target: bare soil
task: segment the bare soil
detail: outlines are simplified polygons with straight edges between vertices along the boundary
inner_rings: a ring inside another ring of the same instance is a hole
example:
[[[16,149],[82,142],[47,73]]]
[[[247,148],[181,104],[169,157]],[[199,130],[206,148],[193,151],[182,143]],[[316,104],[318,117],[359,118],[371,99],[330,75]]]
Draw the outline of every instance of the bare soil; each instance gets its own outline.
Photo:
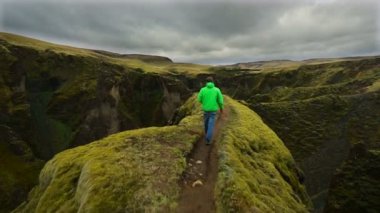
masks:
[[[215,125],[213,139],[211,145],[206,145],[206,142],[203,136],[195,145],[193,149],[187,158],[187,168],[182,177],[180,183],[182,190],[179,200],[177,212],[186,213],[195,212],[199,213],[214,212],[216,211],[215,205],[214,192],[215,184],[217,179],[218,167],[218,155],[217,153],[218,143],[223,125],[228,117],[228,109],[225,109],[223,115],[218,115]],[[202,185],[193,186],[194,182],[199,180],[202,182]]]

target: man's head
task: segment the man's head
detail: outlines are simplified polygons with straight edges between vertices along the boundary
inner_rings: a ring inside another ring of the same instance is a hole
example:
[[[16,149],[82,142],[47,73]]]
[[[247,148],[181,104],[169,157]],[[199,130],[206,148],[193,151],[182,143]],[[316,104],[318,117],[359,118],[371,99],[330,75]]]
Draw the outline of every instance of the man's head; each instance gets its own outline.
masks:
[[[214,82],[213,77],[212,76],[208,76],[206,79],[207,82]]]

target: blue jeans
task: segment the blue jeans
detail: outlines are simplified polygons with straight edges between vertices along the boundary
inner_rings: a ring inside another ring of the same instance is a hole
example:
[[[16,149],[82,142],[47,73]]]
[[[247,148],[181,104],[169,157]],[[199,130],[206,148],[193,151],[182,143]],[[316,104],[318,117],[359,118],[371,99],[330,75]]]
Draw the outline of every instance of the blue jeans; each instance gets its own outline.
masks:
[[[213,133],[214,126],[215,120],[216,112],[204,112],[204,119],[205,135],[206,141],[207,143],[211,143],[211,141]]]

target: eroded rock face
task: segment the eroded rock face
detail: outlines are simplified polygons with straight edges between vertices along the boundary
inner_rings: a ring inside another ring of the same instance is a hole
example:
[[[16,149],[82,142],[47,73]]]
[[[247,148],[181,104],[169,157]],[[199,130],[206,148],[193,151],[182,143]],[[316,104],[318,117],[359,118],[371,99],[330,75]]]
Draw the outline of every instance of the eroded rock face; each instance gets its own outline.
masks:
[[[176,109],[191,93],[184,84],[175,77],[168,75],[160,75],[152,73],[146,73],[140,70],[129,69],[113,64],[106,63],[97,58],[62,54],[50,51],[38,51],[30,48],[12,45],[2,40],[2,66],[4,99],[19,103],[20,108],[15,109],[21,118],[27,122],[21,130],[36,155],[45,159],[51,158],[54,154],[67,148],[87,143],[100,138],[123,130],[155,125],[165,125],[172,117]],[[29,129],[29,133],[25,135],[23,130]],[[15,122],[15,126],[20,126],[21,122]],[[12,120],[18,117],[11,115]]]
[[[0,181],[0,212],[8,212],[16,207],[20,203],[25,200],[28,193],[33,186],[38,183],[38,174],[43,165],[43,162],[35,158],[34,154],[26,143],[10,128],[4,125],[0,125]]]
[[[5,72],[11,68],[16,59],[10,53],[9,49],[0,43],[0,212],[7,212],[14,208],[25,199],[28,192],[37,182],[39,170],[42,168],[42,162],[37,159],[26,141],[32,133],[30,129],[30,106],[27,101],[25,93],[25,78],[20,75],[17,70],[13,73]]]
[[[347,157],[341,167],[334,171],[334,176],[329,188],[330,192],[328,196],[328,203],[325,212],[355,212],[359,211],[368,212],[376,212],[380,210],[379,200],[380,194],[380,175],[379,171],[380,159],[380,147],[379,143],[380,135],[380,123],[379,119],[380,115],[379,109],[380,105],[380,91],[361,96],[357,101],[356,109],[351,111],[351,115],[347,120],[346,126],[347,134],[347,139],[350,143],[350,149]]]

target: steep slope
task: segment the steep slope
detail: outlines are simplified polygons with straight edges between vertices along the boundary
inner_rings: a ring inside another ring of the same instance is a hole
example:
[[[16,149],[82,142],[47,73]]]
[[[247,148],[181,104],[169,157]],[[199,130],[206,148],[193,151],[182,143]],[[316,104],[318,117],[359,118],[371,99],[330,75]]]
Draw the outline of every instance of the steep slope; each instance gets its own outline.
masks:
[[[0,212],[7,212],[15,207],[25,199],[28,192],[37,182],[39,170],[42,168],[42,162],[37,159],[27,143],[27,139],[31,134],[32,131],[28,128],[31,126],[29,106],[26,102],[26,98],[24,94],[25,88],[22,84],[12,82],[17,76],[5,72],[16,59],[10,55],[7,49],[0,45],[0,205]],[[23,82],[23,79],[19,79],[19,82]]]
[[[18,204],[25,200],[27,194],[32,187],[38,183],[38,174],[43,165],[41,161],[35,158],[32,152],[26,143],[23,141],[8,127],[0,125],[0,197],[0,212],[8,212]]]
[[[334,203],[337,209],[354,207],[360,209],[379,209],[372,199],[380,197],[378,191],[369,189],[379,185],[371,171],[372,167],[369,162],[374,162],[377,158],[373,157],[379,148],[380,135],[379,130],[380,102],[379,104],[380,57],[345,59],[308,65],[303,65],[297,68],[281,68],[277,71],[263,69],[258,72],[232,70],[220,71],[221,84],[226,86],[226,90],[236,98],[246,100],[249,104],[279,136],[290,150],[305,174],[305,181],[309,194],[312,198],[317,211],[323,211],[328,195],[333,200],[328,203]],[[356,161],[356,148],[358,144],[369,154],[362,155],[362,160]],[[341,190],[343,182],[347,190],[354,191],[364,190],[369,192],[365,194],[355,193],[349,195],[354,197],[350,199],[344,197],[348,196],[346,190]],[[358,165],[367,167],[362,174],[357,174]],[[330,182],[334,179],[331,192],[329,194]],[[354,182],[353,176],[357,177]]]
[[[176,210],[180,187],[178,182],[186,166],[186,156],[191,150],[194,144],[201,136],[203,130],[199,105],[193,96],[182,108],[180,115],[187,115],[178,125],[163,127],[154,127],[127,131],[112,135],[96,142],[61,152],[46,164],[40,175],[39,185],[30,192],[28,201],[15,210],[15,212],[40,212],[59,211],[70,212],[83,211],[102,212],[147,211],[151,212]],[[232,211],[245,211],[255,209],[263,212],[277,210],[285,212],[307,212],[306,206],[303,202],[307,203],[308,199],[304,189],[298,180],[297,173],[293,159],[281,141],[261,120],[257,115],[246,107],[228,98],[228,104],[232,112],[230,121],[227,122],[218,144],[220,148],[219,155],[220,160],[215,200],[219,212]],[[243,121],[239,126],[235,126],[238,119]],[[240,137],[242,132],[247,133],[244,137]]]
[[[303,176],[301,171],[297,168],[293,159],[290,153],[275,133],[267,127],[258,115],[247,107],[235,101],[227,100],[230,107],[230,118],[223,130],[220,141],[219,147],[219,168],[218,181],[216,190],[217,206],[219,212],[227,212],[231,211],[242,212],[307,212],[307,208],[311,207],[308,196],[303,185],[301,184]]]

